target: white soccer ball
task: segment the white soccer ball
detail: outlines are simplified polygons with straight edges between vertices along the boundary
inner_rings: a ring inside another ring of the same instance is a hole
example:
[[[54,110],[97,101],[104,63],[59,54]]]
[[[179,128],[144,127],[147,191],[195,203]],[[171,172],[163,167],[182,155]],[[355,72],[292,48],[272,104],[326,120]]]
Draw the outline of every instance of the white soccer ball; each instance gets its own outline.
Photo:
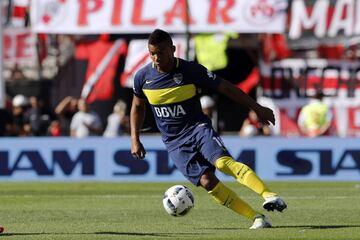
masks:
[[[166,190],[163,200],[163,205],[166,211],[166,212],[172,216],[183,216],[187,214],[194,206],[194,197],[191,191],[188,187],[181,185],[175,185]]]

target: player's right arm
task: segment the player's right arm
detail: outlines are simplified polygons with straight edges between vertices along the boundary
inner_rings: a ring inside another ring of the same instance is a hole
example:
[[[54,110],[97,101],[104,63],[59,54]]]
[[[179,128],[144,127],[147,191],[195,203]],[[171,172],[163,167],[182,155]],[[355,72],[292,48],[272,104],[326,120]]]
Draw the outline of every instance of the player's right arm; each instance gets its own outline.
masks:
[[[145,116],[145,112],[146,100],[138,97],[134,94],[133,98],[130,116],[131,134],[131,152],[134,157],[138,159],[143,159],[145,156],[145,150],[141,142],[140,141],[140,130],[143,124]]]

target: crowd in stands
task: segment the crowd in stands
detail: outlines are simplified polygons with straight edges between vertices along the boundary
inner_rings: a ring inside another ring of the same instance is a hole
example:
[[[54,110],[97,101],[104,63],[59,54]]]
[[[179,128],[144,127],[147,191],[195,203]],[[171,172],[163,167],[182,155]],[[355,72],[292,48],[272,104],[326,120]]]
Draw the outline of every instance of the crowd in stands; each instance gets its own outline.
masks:
[[[14,137],[16,136],[25,137],[48,136],[56,137],[67,136],[78,138],[93,136],[115,137],[125,135],[129,135],[130,129],[130,121],[127,111],[127,105],[124,101],[119,100],[114,104],[112,113],[108,115],[104,123],[98,113],[90,109],[88,104],[85,100],[69,96],[60,101],[54,109],[47,106],[41,98],[34,96],[27,97],[19,93],[9,101],[6,108],[0,110],[0,136]],[[330,124],[332,119],[332,114],[327,105],[322,101],[322,93],[318,92],[316,96],[303,107],[299,113],[298,120],[298,126],[302,136],[315,137],[322,135],[333,135]],[[249,111],[247,116],[242,123],[238,133],[240,137],[269,136],[274,136],[272,127],[261,124],[254,111]],[[217,115],[218,113],[215,99],[204,94],[200,99],[204,114],[212,120],[213,126],[220,134],[224,131],[223,124],[218,119]]]
[[[8,93],[11,97],[5,109],[0,109],[0,136],[70,136],[75,137],[98,136],[113,137],[128,134],[130,126],[127,106],[130,102],[127,95],[132,89],[124,91],[119,77],[124,69],[124,56],[120,57],[117,64],[113,64],[115,69],[112,79],[114,95],[107,101],[112,103],[119,95],[128,101],[120,101],[114,104],[112,113],[108,114],[111,110],[111,104],[105,114],[96,112],[83,100],[79,98],[82,87],[92,73],[86,69],[95,69],[94,64],[87,55],[96,55],[92,47],[96,41],[111,42],[121,38],[126,42],[125,47],[133,39],[142,38],[146,39],[146,35],[132,36],[112,34],[86,35],[36,34],[36,41],[37,61],[16,62],[12,61],[4,61],[3,75],[7,85],[17,85],[13,88],[17,88],[20,82],[52,80],[51,89],[56,89],[46,96],[40,94],[32,96],[19,90]],[[267,62],[290,58],[306,58],[309,52],[312,58],[346,59],[353,59],[356,55],[356,49],[352,47],[348,49],[339,44],[315,46],[311,51],[302,51],[297,48],[292,49],[289,45],[285,35],[277,34],[240,35],[231,33],[226,34],[204,35],[199,34],[195,39],[195,45],[196,51],[194,59],[205,66],[210,70],[235,84],[244,91],[255,96],[255,89],[260,80],[260,72],[258,64],[258,55],[262,55],[262,61]],[[239,106],[233,107],[219,97],[202,96],[201,103],[204,108],[204,112],[212,120],[214,128],[221,133],[228,131],[237,131],[241,137],[274,135],[271,127],[261,125],[253,112],[241,111]],[[298,135],[316,136],[329,133],[329,107],[317,105],[313,104],[301,113],[298,122],[293,121]],[[19,27],[12,19],[12,11],[15,1],[8,0],[4,5],[6,9],[6,19],[4,23],[6,28],[14,28]],[[22,6],[23,20],[20,27],[29,27],[29,10],[27,6]],[[225,109],[232,114],[224,114]],[[110,89],[101,85],[101,89]],[[106,44],[96,47],[104,48]]]
[[[77,138],[92,136],[114,137],[128,134],[130,128],[129,117],[125,115],[126,109],[126,104],[120,100],[115,104],[113,113],[109,115],[107,123],[102,123],[99,116],[96,112],[90,110],[88,104],[84,100],[69,96],[65,98],[53,109],[47,107],[43,100],[35,96],[27,97],[21,94],[17,94],[8,104],[7,108],[1,110],[0,116],[0,136],[7,136],[12,137],[19,136],[23,137],[48,136],[58,137],[61,136],[69,136]]]

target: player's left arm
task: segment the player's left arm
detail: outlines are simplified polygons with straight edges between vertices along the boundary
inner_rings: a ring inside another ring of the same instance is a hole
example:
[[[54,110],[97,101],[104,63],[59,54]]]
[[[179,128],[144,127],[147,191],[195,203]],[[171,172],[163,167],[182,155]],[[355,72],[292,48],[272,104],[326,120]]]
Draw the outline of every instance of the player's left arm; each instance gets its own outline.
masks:
[[[237,87],[228,81],[223,79],[222,78],[217,88],[218,92],[219,92],[227,96],[234,101],[240,104],[250,108],[254,110],[258,117],[260,121],[264,124],[269,125],[270,123],[275,124],[275,118],[272,110],[269,108],[263,106],[258,103],[252,98],[247,94]]]

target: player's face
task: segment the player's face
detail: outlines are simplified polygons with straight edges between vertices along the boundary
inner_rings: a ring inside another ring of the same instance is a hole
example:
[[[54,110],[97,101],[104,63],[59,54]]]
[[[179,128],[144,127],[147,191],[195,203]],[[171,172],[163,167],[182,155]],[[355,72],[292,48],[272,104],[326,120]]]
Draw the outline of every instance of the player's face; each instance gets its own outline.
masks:
[[[175,47],[171,44],[167,42],[163,42],[156,45],[149,44],[148,47],[151,59],[158,69],[167,72],[171,70],[173,66],[174,61],[174,57]]]

